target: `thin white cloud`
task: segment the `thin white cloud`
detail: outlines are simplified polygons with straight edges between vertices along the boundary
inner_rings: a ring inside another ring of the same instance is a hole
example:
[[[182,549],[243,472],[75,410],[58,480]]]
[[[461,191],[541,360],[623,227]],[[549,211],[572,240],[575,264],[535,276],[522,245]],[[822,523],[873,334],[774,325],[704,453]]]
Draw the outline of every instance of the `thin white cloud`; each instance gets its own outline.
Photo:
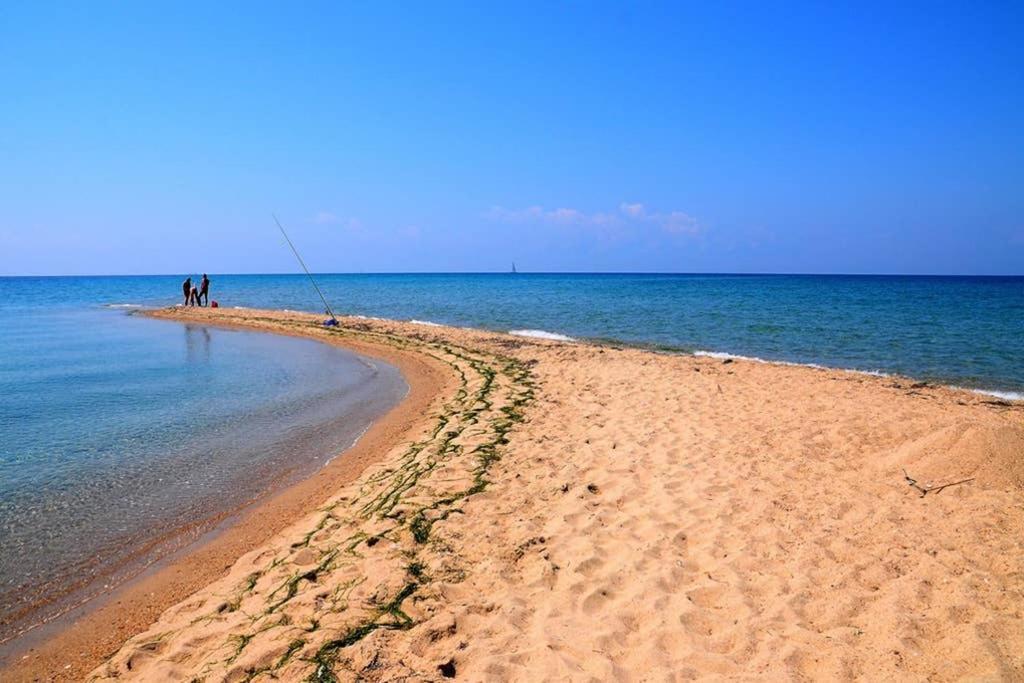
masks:
[[[531,206],[519,209],[508,209],[504,207],[495,206],[485,213],[485,217],[491,220],[510,223],[540,222],[568,224],[587,222],[588,217],[583,213],[575,209],[567,208],[557,208],[548,210],[540,206]]]
[[[649,211],[644,204],[622,202],[617,211],[588,213],[577,209],[563,207],[550,209],[535,205],[519,209],[510,209],[496,205],[484,214],[487,219],[499,222],[512,223],[540,223],[564,225],[591,226],[615,230],[621,233],[628,233],[631,228],[636,229],[653,227],[669,235],[696,236],[702,233],[704,228],[696,218],[682,211],[674,210],[666,213]]]
[[[643,204],[639,203],[632,204],[626,203],[622,203],[620,206],[620,211],[624,214],[633,217],[639,217],[643,216],[645,212]]]
[[[357,218],[351,217],[340,217],[334,213],[329,211],[319,211],[313,218],[314,223],[320,225],[334,225],[343,227],[352,230],[363,230],[363,223]]]
[[[564,223],[577,223],[586,220],[586,216],[577,210],[568,208],[558,208],[549,213],[549,215],[555,222]]]
[[[672,234],[678,234],[695,236],[700,233],[701,227],[697,220],[693,217],[681,211],[673,211],[668,214],[663,216],[657,215],[652,219],[659,222],[663,230]]]

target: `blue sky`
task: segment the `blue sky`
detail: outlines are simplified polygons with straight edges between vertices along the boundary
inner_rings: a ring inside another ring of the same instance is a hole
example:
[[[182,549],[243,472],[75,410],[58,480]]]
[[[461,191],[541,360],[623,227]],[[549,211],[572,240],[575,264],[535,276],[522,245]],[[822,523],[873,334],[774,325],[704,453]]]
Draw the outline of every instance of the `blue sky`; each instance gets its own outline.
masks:
[[[770,3],[323,3],[101,3],[4,3],[0,8],[0,274],[287,272],[296,268],[269,215],[276,211],[314,271],[505,271],[513,259],[522,270],[1024,274],[1024,6],[1019,3],[809,3],[767,8]]]

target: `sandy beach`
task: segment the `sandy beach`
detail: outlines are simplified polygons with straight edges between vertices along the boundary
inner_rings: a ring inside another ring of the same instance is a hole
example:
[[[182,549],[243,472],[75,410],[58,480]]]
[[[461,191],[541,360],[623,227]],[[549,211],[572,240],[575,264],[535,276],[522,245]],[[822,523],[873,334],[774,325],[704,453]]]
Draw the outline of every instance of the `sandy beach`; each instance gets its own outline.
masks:
[[[902,378],[547,340],[420,324],[344,317],[338,330],[319,328],[317,316],[223,308],[155,311],[155,317],[233,325],[322,339],[398,363],[413,389],[409,398],[325,471],[268,502],[196,553],[152,575],[24,657],[2,676],[6,680],[286,681],[413,680],[686,680],[694,678],[1024,680],[1024,405]]]

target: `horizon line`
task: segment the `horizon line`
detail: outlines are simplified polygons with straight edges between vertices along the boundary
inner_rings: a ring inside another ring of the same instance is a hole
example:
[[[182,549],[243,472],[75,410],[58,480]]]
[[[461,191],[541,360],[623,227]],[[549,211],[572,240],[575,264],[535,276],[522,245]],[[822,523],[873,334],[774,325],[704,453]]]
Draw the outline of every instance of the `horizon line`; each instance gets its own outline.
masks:
[[[313,271],[312,275],[321,276],[342,275],[346,276],[417,275],[633,275],[668,276],[717,276],[784,277],[789,276],[812,277],[909,277],[929,278],[940,277],[971,278],[1024,278],[1024,273],[976,273],[970,274],[952,273],[844,272],[782,272],[760,271],[599,271],[574,270],[560,271],[522,271],[491,270],[487,271]],[[96,273],[70,274],[0,274],[0,278],[58,278],[173,277],[192,277],[192,272],[180,271],[168,273]],[[293,271],[268,272],[213,272],[218,276],[301,276],[304,274]]]

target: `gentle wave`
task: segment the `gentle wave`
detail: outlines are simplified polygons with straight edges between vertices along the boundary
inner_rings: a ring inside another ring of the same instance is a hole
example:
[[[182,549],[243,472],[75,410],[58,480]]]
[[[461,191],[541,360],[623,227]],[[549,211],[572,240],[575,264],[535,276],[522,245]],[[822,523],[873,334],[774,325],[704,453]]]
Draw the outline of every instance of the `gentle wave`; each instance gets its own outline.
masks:
[[[1019,392],[991,390],[973,389],[969,389],[971,392],[982,395],[990,396],[1009,401],[1024,401],[1024,393]],[[950,387],[956,389],[963,389],[960,387]]]
[[[444,326],[436,322],[426,321],[413,319],[408,322],[415,324],[428,326],[435,327],[442,327]]]
[[[705,357],[722,360],[726,359],[733,360],[740,360],[766,364],[774,364],[801,367],[807,367],[819,369],[837,369],[814,363],[803,363],[779,360],[770,360],[754,356],[748,356],[724,352],[697,350],[692,353],[693,356]]]
[[[526,337],[536,338],[555,341],[572,342],[576,341],[575,338],[556,333],[549,332],[542,330],[525,329],[523,330],[510,330],[509,334]]]
[[[329,465],[342,453],[356,446],[369,429],[372,423],[367,423],[355,437],[347,447],[340,451],[332,455],[326,460],[321,468],[321,470]],[[408,394],[408,386],[406,392]]]
[[[697,350],[691,355],[719,359],[741,360],[759,363],[799,367],[806,367],[824,370],[828,370],[881,377],[887,377],[892,374],[874,370],[865,370],[845,368],[836,368],[814,363],[803,363],[781,360],[770,360],[757,357],[734,354],[723,352]]]
[[[110,303],[103,306],[109,308],[114,308],[118,309],[127,308],[129,309],[134,308],[143,308],[142,304],[126,303]]]
[[[720,359],[742,360],[760,363],[812,368],[883,377],[890,377],[892,374],[879,371],[842,368],[835,368],[813,363],[801,363],[778,360],[768,360],[760,358],[720,352],[697,350],[692,355]],[[947,385],[947,388],[960,391],[969,391],[976,394],[994,397],[1008,401],[1024,401],[1024,393],[1020,392],[977,389],[951,385]]]

